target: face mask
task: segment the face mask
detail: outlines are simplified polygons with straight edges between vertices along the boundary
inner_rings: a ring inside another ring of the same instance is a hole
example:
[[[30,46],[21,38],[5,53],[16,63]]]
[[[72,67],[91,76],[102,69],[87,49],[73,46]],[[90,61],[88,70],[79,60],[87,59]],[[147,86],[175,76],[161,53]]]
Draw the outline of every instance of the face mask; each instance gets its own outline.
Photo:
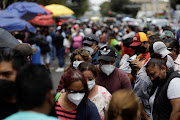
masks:
[[[88,86],[88,89],[91,90],[95,85],[95,80],[92,80],[87,82]]]
[[[84,97],[85,95],[85,93],[69,93],[67,96],[69,100],[73,103],[78,106]]]
[[[8,80],[4,80],[0,79],[0,98],[8,98],[13,97],[11,96],[15,94],[15,89],[16,91],[15,86],[15,82]]]
[[[145,53],[146,52],[146,48],[144,46],[140,46],[136,48],[135,53]]]
[[[101,69],[103,72],[104,73],[108,76],[114,71],[115,67],[116,66],[110,65],[103,65],[102,64]]]
[[[85,46],[82,48],[88,51],[90,55],[92,55],[94,51],[93,48],[92,48],[88,46]]]
[[[75,61],[73,62],[73,66],[76,70],[77,69],[80,63],[85,62],[83,61]]]

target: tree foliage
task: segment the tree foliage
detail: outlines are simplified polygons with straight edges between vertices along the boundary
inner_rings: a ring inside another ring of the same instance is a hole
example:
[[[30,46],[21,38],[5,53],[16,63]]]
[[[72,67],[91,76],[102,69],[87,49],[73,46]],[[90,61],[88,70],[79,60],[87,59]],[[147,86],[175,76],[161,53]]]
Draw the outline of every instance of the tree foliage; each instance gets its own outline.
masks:
[[[74,11],[76,16],[80,16],[83,15],[86,10],[88,10],[89,4],[88,5],[88,0],[72,0],[72,3],[70,4],[67,3],[66,0],[4,0],[6,7],[11,4],[15,2],[22,1],[35,2],[39,4],[44,5],[44,6],[50,4],[60,4],[64,5],[68,7]]]
[[[176,10],[176,5],[179,4],[180,4],[180,0],[170,0],[171,7],[175,10]]]
[[[100,7],[101,8],[100,11],[103,16],[108,16],[108,12],[110,11],[110,2],[105,2],[101,4]]]
[[[107,15],[109,10],[113,11],[115,13],[121,13],[130,14],[134,16],[135,16],[139,8],[129,7],[126,6],[130,5],[134,5],[134,3],[133,3],[129,0],[111,0],[108,4],[108,2],[103,3],[100,7],[101,7],[101,14],[105,16]]]

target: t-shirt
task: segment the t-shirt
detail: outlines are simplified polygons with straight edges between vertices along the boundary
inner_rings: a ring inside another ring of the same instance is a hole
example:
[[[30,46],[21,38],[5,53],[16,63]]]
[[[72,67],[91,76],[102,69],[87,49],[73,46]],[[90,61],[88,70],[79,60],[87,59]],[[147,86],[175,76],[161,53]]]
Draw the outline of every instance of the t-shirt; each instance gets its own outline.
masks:
[[[31,63],[34,64],[42,64],[41,61],[40,55],[41,51],[40,47],[36,45],[32,45],[32,47],[36,47],[38,51],[37,53],[32,55],[32,59]]]
[[[131,83],[128,77],[125,72],[117,68],[115,68],[113,72],[108,76],[102,72],[100,71],[98,71],[98,75],[96,79],[96,84],[104,87],[112,94],[114,92],[121,89],[127,89],[131,90],[132,89],[131,87]]]
[[[173,78],[170,82],[168,86],[167,93],[167,97],[169,100],[172,99],[180,98],[180,86],[179,88],[180,84],[180,78]],[[157,93],[158,88],[156,88],[156,90],[152,96],[150,97],[149,102],[151,109],[151,117],[152,119],[152,114],[154,101],[156,93]]]
[[[92,98],[89,99],[96,105],[96,106],[100,115],[101,119],[102,120],[104,120],[105,115],[105,111],[109,110],[108,109],[108,106],[111,98],[111,94],[107,91],[107,89],[101,86],[98,86],[98,93]]]
[[[80,35],[76,36],[73,38],[73,47],[76,48],[80,48],[81,46],[81,44],[83,37]]]
[[[57,100],[56,105],[56,107],[55,108],[57,117],[62,120],[75,120],[76,118],[76,116],[77,110],[69,111],[64,110],[60,105]]]
[[[27,111],[23,111],[15,113],[4,119],[5,120],[58,120],[60,119],[50,116],[49,116],[45,114],[35,112]]]

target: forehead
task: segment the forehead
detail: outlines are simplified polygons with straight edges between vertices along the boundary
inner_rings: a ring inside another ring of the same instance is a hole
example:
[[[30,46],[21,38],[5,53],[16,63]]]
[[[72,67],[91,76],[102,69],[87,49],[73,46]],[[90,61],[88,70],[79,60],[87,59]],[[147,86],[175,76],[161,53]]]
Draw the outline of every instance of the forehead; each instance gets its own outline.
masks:
[[[83,75],[86,77],[94,77],[94,75],[92,71],[88,70],[84,71],[83,70]]]
[[[71,84],[68,88],[70,90],[78,91],[83,90],[84,90],[84,86],[81,80],[77,81],[76,81]]]
[[[146,72],[149,73],[154,73],[158,71],[159,70],[161,69],[157,66],[153,66],[151,65],[147,67],[146,68]]]
[[[14,70],[11,62],[7,62],[4,61],[0,62],[0,72],[9,71],[10,71]]]

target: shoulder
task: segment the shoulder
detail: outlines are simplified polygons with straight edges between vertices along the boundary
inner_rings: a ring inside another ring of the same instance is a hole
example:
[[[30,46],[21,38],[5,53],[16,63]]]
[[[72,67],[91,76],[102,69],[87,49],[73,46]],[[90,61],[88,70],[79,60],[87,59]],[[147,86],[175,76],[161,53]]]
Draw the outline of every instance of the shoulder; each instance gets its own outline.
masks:
[[[171,99],[180,98],[180,86],[179,88],[180,84],[180,78],[176,77],[174,78],[170,81],[167,91],[168,100],[169,99]]]
[[[111,94],[110,93],[106,88],[102,86],[97,86],[99,87],[98,90],[99,88],[99,93],[103,95],[105,98],[110,99],[111,98]]]

